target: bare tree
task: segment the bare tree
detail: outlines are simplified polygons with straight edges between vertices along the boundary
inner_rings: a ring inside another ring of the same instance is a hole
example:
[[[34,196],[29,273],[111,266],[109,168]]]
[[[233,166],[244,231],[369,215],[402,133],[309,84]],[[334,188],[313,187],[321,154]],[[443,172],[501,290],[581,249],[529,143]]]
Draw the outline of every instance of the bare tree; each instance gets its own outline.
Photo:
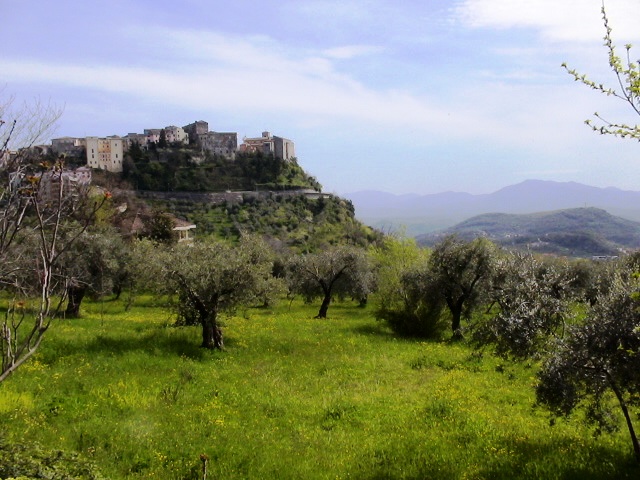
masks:
[[[17,107],[15,96],[7,96],[4,101],[0,101],[0,159],[6,151],[16,151],[20,149],[27,149],[50,138],[55,129],[56,124],[62,114],[62,109],[51,103],[37,99],[31,103],[24,103]],[[4,91],[0,88],[0,98]]]
[[[56,269],[59,258],[64,252],[87,227],[96,211],[102,206],[103,201],[90,201],[87,195],[68,195],[66,191],[62,163],[36,165],[26,160],[27,148],[33,145],[49,132],[61,112],[50,106],[37,103],[21,111],[19,115],[8,117],[12,100],[0,107],[0,135],[1,143],[0,157],[11,160],[0,173],[0,285],[15,295],[0,323],[1,382],[35,353],[56,314],[60,309],[63,298],[58,305],[52,305],[53,294],[63,279],[56,275]],[[37,298],[34,309],[24,308],[24,298]],[[14,154],[9,154],[9,147],[20,145],[23,149]],[[43,188],[47,181],[49,186],[54,185],[54,189]],[[20,118],[28,118],[24,123],[19,122]]]

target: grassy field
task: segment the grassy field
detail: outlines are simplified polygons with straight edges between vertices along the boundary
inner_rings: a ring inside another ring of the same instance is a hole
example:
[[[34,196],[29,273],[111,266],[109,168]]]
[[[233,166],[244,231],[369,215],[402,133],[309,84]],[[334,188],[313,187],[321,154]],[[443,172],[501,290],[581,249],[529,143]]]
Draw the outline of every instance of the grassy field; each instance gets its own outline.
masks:
[[[107,479],[200,479],[201,453],[210,457],[208,479],[510,479],[600,479],[639,478],[625,430],[595,439],[577,418],[551,426],[546,412],[533,407],[535,366],[504,364],[488,355],[477,355],[465,345],[398,339],[372,317],[371,311],[345,303],[331,306],[328,320],[312,320],[318,307],[283,303],[273,310],[253,309],[224,320],[227,350],[221,353],[200,350],[198,328],[172,328],[170,314],[142,298],[129,312],[118,302],[86,304],[82,319],[56,322],[38,354],[0,387],[0,425],[6,441],[37,442],[47,448],[76,452],[96,463]]]

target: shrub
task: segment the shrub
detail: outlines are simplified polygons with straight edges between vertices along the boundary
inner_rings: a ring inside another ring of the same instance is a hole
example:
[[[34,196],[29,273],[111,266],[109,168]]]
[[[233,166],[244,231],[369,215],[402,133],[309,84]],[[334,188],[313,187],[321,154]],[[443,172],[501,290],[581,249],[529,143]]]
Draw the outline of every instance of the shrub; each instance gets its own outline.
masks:
[[[100,480],[104,479],[93,464],[83,459],[79,458],[77,454],[68,453],[58,450],[46,450],[37,444],[11,444],[0,440],[0,478],[29,479],[34,478],[56,480]]]

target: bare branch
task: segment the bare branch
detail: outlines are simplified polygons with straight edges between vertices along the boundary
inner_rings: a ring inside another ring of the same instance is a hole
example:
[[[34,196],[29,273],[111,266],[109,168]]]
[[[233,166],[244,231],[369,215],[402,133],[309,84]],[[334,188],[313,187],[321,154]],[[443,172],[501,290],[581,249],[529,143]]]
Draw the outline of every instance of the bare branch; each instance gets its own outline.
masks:
[[[611,36],[612,30],[603,4],[601,11],[605,29],[604,44],[607,50],[609,66],[614,73],[618,85],[617,89],[608,87],[603,84],[590,80],[586,75],[568,67],[566,63],[561,64],[563,68],[577,81],[592,89],[608,96],[616,97],[629,105],[636,115],[640,115],[640,66],[631,60],[631,45],[625,45],[626,57],[624,61],[616,52],[616,47]],[[630,138],[640,141],[640,125],[628,125],[624,123],[607,121],[597,113],[593,114],[596,120],[588,119],[584,123],[594,131],[603,135],[611,135],[622,138]]]

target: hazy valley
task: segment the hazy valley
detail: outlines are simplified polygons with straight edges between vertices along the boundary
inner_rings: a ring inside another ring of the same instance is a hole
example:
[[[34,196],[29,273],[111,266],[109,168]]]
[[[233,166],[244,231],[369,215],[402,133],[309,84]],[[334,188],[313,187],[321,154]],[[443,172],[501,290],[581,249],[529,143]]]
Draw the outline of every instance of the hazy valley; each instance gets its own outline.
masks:
[[[521,183],[503,188],[493,193],[476,195],[458,192],[447,192],[425,195],[409,194],[397,195],[380,191],[362,191],[343,195],[353,202],[357,218],[367,224],[385,231],[404,230],[407,235],[415,236],[449,228],[474,216],[488,213],[527,214],[577,208],[593,207],[605,210],[609,213],[629,220],[640,221],[640,192],[623,190],[616,188],[600,188],[573,182],[560,182],[536,180],[528,180]]]

